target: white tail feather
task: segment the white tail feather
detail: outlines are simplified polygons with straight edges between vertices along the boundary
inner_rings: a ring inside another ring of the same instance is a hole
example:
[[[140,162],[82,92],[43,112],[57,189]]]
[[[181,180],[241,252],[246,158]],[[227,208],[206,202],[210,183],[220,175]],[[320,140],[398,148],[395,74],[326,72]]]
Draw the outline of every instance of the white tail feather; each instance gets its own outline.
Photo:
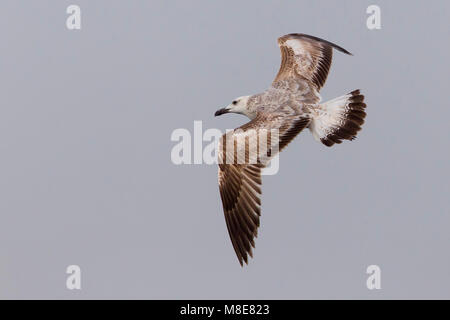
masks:
[[[321,142],[327,146],[331,146],[336,143],[340,143],[344,140],[353,140],[360,129],[366,115],[364,110],[366,106],[364,102],[364,96],[360,94],[360,90],[356,90],[348,94],[334,99],[320,105],[312,113],[313,117],[309,127],[315,139]]]

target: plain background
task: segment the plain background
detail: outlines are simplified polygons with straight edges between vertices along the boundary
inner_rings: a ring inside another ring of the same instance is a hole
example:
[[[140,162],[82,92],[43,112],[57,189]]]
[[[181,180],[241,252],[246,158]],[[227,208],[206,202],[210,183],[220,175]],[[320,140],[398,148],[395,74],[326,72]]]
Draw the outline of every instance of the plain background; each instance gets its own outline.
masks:
[[[315,298],[450,298],[449,125],[449,1],[174,1],[0,1],[0,298],[175,298],[283,298],[290,299]],[[257,93],[267,89],[278,70],[280,58],[276,38],[291,32],[306,33],[332,41],[354,53],[354,57],[336,53],[328,80],[321,93],[324,101],[360,88],[367,98],[368,119],[356,141],[328,148],[316,142],[306,130],[281,154],[279,174],[264,177],[262,221],[253,259],[245,269],[240,267],[228,237],[218,191],[216,165],[174,165],[170,159],[172,130],[180,127],[193,131],[193,120],[203,120],[203,128],[235,128],[248,120],[235,114],[214,118],[213,113],[238,96]],[[82,30],[70,32],[66,27],[66,7],[72,3],[82,7]],[[66,289],[66,266],[75,264],[82,268],[82,291]],[[366,267],[372,264],[381,266],[381,290],[366,289]],[[381,7],[382,30],[368,30],[366,8],[373,3]]]

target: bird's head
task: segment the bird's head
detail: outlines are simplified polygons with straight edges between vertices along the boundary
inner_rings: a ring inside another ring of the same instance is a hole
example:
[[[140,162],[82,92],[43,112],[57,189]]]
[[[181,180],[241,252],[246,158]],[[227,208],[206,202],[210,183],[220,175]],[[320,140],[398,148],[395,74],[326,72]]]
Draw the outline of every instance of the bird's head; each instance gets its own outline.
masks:
[[[251,96],[243,96],[233,100],[231,104],[224,108],[220,109],[215,112],[215,116],[217,116],[228,113],[234,113],[243,114],[249,116],[248,111],[247,104],[250,97]]]

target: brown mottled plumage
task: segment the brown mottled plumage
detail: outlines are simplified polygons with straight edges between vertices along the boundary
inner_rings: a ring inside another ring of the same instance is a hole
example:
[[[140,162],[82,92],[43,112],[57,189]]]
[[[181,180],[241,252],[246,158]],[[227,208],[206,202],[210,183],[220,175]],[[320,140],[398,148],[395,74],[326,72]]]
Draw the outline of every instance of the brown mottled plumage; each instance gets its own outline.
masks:
[[[347,54],[351,54],[346,50],[326,40],[303,34],[288,34],[277,39],[281,52],[281,67],[270,88],[259,94],[237,98],[227,107],[217,111],[215,116],[232,112],[246,115],[251,121],[236,129],[223,135],[219,142],[218,160],[219,164],[218,181],[226,222],[232,244],[241,265],[248,262],[248,256],[252,257],[252,250],[255,246],[254,240],[260,223],[261,205],[261,170],[268,164],[270,160],[292,141],[305,127],[309,128],[315,138],[327,146],[347,140],[353,140],[364,122],[365,110],[364,96],[358,90],[320,105],[319,90],[325,83],[332,61],[332,48]]]

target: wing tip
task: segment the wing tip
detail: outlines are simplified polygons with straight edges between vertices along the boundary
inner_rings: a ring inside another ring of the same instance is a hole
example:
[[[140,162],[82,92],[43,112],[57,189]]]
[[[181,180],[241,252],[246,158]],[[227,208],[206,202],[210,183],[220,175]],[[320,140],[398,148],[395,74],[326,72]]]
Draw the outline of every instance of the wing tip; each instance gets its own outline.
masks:
[[[336,45],[336,44],[321,38],[313,36],[307,34],[297,33],[291,33],[283,36],[278,39],[279,43],[289,38],[304,38],[320,42],[327,44],[336,49],[336,50],[346,54],[349,55],[353,56],[353,54],[347,50],[340,46]]]

